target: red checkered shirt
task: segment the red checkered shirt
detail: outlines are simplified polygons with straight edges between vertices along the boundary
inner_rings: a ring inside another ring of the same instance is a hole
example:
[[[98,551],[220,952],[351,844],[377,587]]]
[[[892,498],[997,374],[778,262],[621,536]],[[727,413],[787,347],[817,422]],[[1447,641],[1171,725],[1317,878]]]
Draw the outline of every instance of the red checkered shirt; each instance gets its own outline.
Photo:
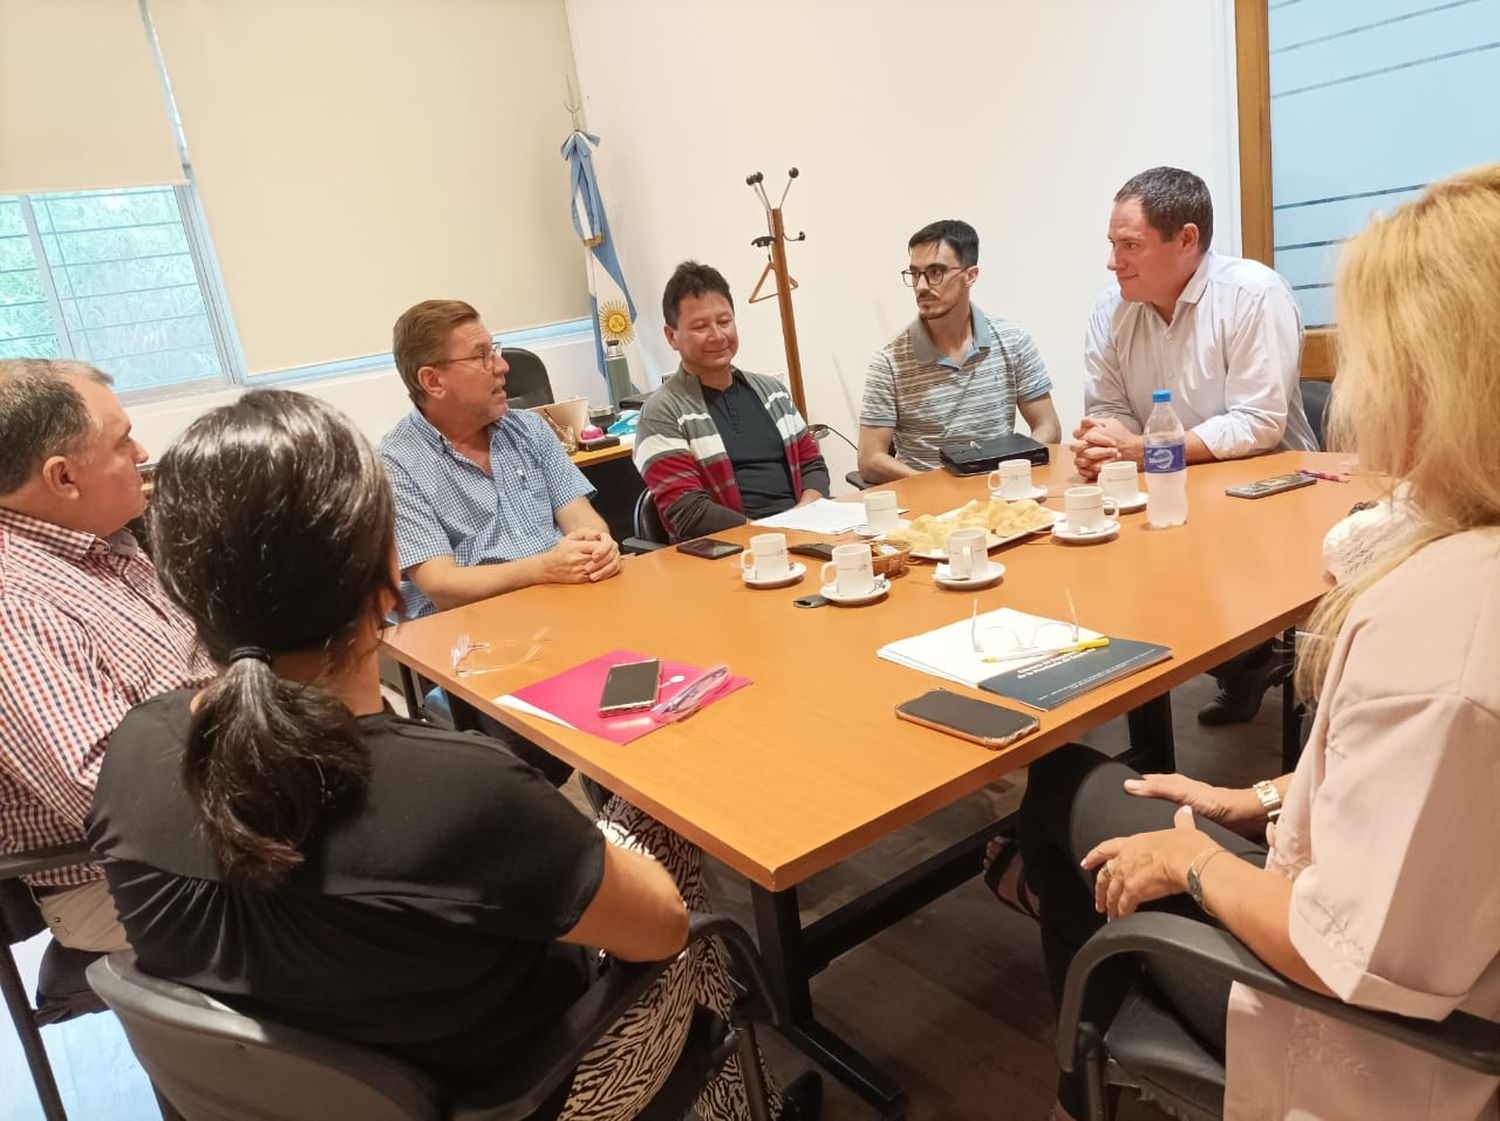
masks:
[[[164,596],[152,566],[127,530],[104,539],[0,508],[0,771],[0,851],[12,852],[80,840],[108,737],[130,707],[159,693],[213,676],[214,667],[196,641],[192,623]],[[102,874],[97,866],[74,866],[32,877],[34,885],[81,885]]]

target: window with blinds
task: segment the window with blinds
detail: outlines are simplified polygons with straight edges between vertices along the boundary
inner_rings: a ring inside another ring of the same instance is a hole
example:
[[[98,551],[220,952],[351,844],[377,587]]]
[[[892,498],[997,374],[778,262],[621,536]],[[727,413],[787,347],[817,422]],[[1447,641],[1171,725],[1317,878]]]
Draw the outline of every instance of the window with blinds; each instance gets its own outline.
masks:
[[[1365,225],[1373,211],[1388,210],[1413,197],[1427,182],[1500,156],[1500,0],[1273,0],[1268,4],[1274,263],[1296,290],[1308,328],[1333,324],[1332,285],[1339,243]]]
[[[185,218],[181,186],[0,196],[0,358],[27,357],[79,358],[106,370],[122,392],[160,389],[194,382],[223,380],[227,366],[225,332],[212,316],[204,296],[205,266]]]

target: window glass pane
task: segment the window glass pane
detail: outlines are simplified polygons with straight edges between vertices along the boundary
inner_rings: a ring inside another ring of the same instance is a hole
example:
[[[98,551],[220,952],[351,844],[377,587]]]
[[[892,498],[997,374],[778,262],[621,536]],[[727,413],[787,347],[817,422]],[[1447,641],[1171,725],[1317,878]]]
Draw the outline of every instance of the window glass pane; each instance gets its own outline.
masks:
[[[1340,242],[1364,226],[1373,211],[1386,211],[1415,196],[1425,183],[1494,158],[1500,151],[1500,116],[1487,108],[1500,103],[1500,0],[1363,0],[1359,3],[1304,0],[1272,0],[1269,9],[1271,119],[1275,266],[1295,287],[1308,327],[1332,323],[1331,284]]]
[[[0,359],[26,356],[61,357],[60,349],[19,200],[0,197]]]
[[[223,376],[223,370],[176,193],[167,187],[38,195],[27,199],[45,260],[37,262],[21,198],[0,199],[0,356],[77,357],[94,363],[111,375],[122,393]],[[63,322],[56,324],[47,288],[49,276]]]

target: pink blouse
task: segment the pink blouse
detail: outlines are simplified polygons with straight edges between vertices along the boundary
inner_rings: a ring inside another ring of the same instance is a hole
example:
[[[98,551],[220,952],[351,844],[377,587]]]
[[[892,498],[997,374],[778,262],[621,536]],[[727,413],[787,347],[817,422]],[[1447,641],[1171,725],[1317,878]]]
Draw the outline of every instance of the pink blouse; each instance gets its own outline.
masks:
[[[1315,723],[1271,840],[1268,868],[1295,881],[1290,916],[1290,940],[1314,972],[1341,998],[1361,1006],[1438,1020],[1456,1008],[1500,1019],[1500,529],[1459,534],[1424,548],[1360,597],[1336,646]],[[1500,1117],[1496,1081],[1236,985],[1230,1001],[1225,1117],[1230,1121],[1343,1118],[1458,1121]]]

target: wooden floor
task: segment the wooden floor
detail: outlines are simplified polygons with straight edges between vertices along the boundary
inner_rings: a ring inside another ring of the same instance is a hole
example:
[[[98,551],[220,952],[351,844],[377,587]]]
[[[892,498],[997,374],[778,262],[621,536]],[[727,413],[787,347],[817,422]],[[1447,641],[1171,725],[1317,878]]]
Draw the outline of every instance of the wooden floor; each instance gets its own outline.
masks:
[[[840,958],[812,982],[820,1018],[880,1064],[907,1089],[909,1121],[993,1121],[1047,1118],[1054,1096],[1053,1015],[1041,965],[1038,934],[1034,923],[998,905],[977,878]],[[837,906],[865,886],[929,855],[1018,804],[1024,776],[1014,782],[992,787],[810,881],[801,894],[805,922]],[[1248,725],[1208,730],[1196,722],[1195,711],[1214,694],[1213,680],[1198,678],[1172,694],[1178,769],[1211,782],[1242,785],[1280,773],[1279,690],[1270,694],[1257,719]],[[719,865],[711,878],[715,906],[753,927],[743,880]],[[869,1121],[877,1112],[828,1076],[826,1121]],[[783,1080],[810,1066],[800,1054],[776,1038],[767,1048]],[[1123,719],[1097,730],[1086,741],[1113,754],[1127,744]],[[1164,1117],[1148,1105],[1132,1103],[1121,1115],[1135,1121]]]

